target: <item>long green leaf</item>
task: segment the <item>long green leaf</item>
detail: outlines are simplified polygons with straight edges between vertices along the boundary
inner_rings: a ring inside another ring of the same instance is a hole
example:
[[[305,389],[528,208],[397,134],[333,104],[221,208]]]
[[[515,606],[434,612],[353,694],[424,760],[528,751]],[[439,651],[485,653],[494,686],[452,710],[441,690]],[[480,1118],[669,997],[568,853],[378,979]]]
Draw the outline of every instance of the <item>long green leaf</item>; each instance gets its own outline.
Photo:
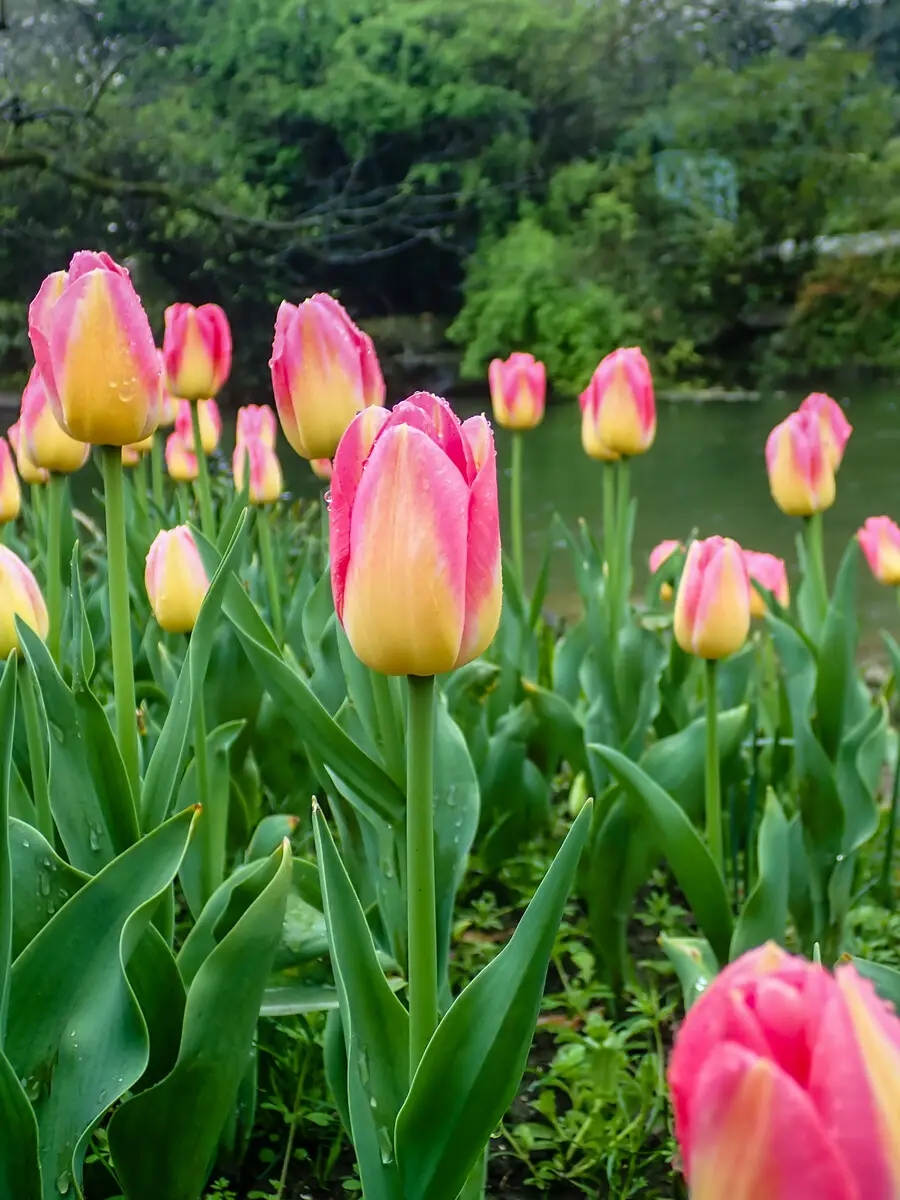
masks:
[[[708,849],[680,806],[636,764],[611,747],[591,746],[635,802],[645,808],[656,826],[661,847],[702,929],[719,961],[727,961],[732,931],[732,919],[727,892]]]
[[[16,658],[12,654],[4,666],[0,690],[0,1053],[4,1047],[5,1041],[14,935],[13,897],[14,893],[9,808],[12,753],[15,730],[16,704]]]
[[[455,1200],[515,1094],[527,1061],[555,937],[590,827],[591,805],[586,803],[506,947],[457,997],[430,1041],[396,1122],[396,1149],[405,1200]]]
[[[788,912],[790,864],[789,827],[780,803],[771,789],[766,799],[765,810],[758,837],[758,853],[759,877],[747,900],[736,924],[731,944],[730,957],[732,961],[747,951],[772,940],[784,945]]]
[[[13,887],[13,958],[17,957],[57,912],[91,876],[72,867],[57,855],[55,851],[37,830],[30,825],[12,818],[9,823],[9,834]]]
[[[828,757],[835,760],[843,734],[848,688],[856,686],[855,667],[857,628],[855,598],[860,548],[857,538],[853,537],[848,544],[839,569],[823,629],[818,657],[816,696],[819,736]]]
[[[268,885],[258,893],[201,966],[188,991],[180,1050],[175,1067],[160,1083],[121,1105],[108,1127],[111,1154],[126,1200],[197,1200],[207,1181],[219,1142],[234,1105],[249,1059],[264,988],[280,934],[291,877],[290,851],[286,842],[273,856],[278,866]]]
[[[21,1083],[5,1054],[0,1049],[0,1196],[5,1200],[43,1200],[38,1150],[38,1128],[34,1113]]]
[[[706,718],[700,717],[678,732],[662,739],[646,750],[639,760],[639,766],[682,807],[694,822],[701,821],[704,809]],[[747,705],[718,713],[717,722],[720,765],[724,773],[738,755],[749,724],[750,710]]]
[[[695,938],[669,937],[663,934],[659,939],[659,945],[675,969],[682,991],[685,1010],[688,1011],[718,973],[719,966],[708,942],[704,939]]]
[[[894,968],[857,957],[846,956],[842,961],[849,961],[860,974],[871,981],[880,997],[892,1005],[898,1016],[900,1016],[900,971]]]

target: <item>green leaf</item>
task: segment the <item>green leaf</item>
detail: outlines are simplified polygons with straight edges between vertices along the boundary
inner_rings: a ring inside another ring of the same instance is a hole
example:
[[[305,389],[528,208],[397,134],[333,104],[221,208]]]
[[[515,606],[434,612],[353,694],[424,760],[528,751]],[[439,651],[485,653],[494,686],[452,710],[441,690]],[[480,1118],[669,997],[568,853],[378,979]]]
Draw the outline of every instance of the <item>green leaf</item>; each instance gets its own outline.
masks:
[[[131,1091],[138,1092],[156,1083],[170,1071],[176,1062],[179,1049],[185,1005],[185,989],[169,944],[154,926],[150,924],[127,964],[127,976],[147,1025],[149,1040],[149,1058],[145,1071]]]
[[[689,1009],[719,972],[719,966],[708,942],[704,939],[661,935],[659,939],[660,946],[675,969],[682,988],[685,1011]]]
[[[845,956],[842,961],[849,961],[862,976],[870,980],[881,998],[893,1006],[898,1016],[900,1016],[900,971],[894,968],[857,957]]]
[[[206,1185],[223,1130],[232,1112],[248,1062],[265,985],[280,934],[291,877],[291,852],[286,844],[272,855],[277,868],[265,888],[257,894],[201,966],[188,989],[180,1051],[174,1068],[160,1083],[121,1105],[109,1124],[110,1153],[126,1200],[196,1200]]]
[[[281,1017],[315,1012],[336,1010],[339,1006],[339,1000],[336,988],[326,985],[298,982],[273,985],[269,985],[265,990],[260,1011],[260,1016],[271,1017]]]
[[[0,1052],[5,1043],[11,967],[14,943],[14,874],[11,845],[11,826],[9,811],[12,753],[15,730],[16,706],[16,682],[17,668],[16,657],[12,653],[4,665],[0,691]],[[14,1097],[9,1102],[14,1108],[16,1101]]]
[[[860,723],[845,734],[839,748],[836,774],[838,791],[845,815],[844,841],[841,852],[847,857],[871,839],[878,830],[879,816],[875,792],[863,776],[861,765],[868,748],[873,743],[880,745],[888,723],[887,705],[883,702],[872,707]],[[885,761],[882,753],[879,764]]]
[[[457,997],[428,1044],[396,1123],[396,1151],[405,1200],[455,1200],[518,1089],[534,1035],[549,960],[560,921],[590,827],[592,805],[586,803],[507,945]]]
[[[252,834],[245,856],[248,862],[269,857],[286,838],[291,839],[299,823],[299,818],[294,815],[277,813],[263,817]],[[294,860],[294,871],[296,876],[297,860]]]
[[[706,717],[702,716],[680,731],[657,742],[646,750],[639,761],[639,766],[681,805],[691,819],[696,823],[702,819],[705,802],[705,757]],[[720,764],[723,773],[739,753],[749,725],[750,709],[747,705],[718,713],[717,721]]]
[[[321,811],[315,807],[313,822],[332,961],[347,1049],[349,1113],[364,1192],[368,1200],[394,1200],[400,1193],[392,1136],[397,1115],[407,1094],[409,1067],[409,1022],[407,1013],[384,978],[366,919]]]
[[[73,685],[74,690],[87,689],[94,671],[95,663],[95,654],[92,634],[84,602],[80,572],[80,547],[77,541],[73,548],[71,564],[71,602],[72,644],[70,649]]]
[[[34,1113],[21,1083],[5,1054],[0,1049],[0,1195],[5,1200],[42,1200],[42,1193],[38,1146],[38,1128]]]
[[[732,961],[747,951],[772,940],[784,946],[788,913],[790,863],[789,840],[789,827],[779,802],[771,788],[766,799],[764,814],[758,837],[758,879],[745,904],[736,924],[731,944],[730,957]]]
[[[178,968],[186,986],[190,984],[205,960],[217,945],[216,925],[228,908],[233,892],[264,867],[267,860],[250,862],[239,866],[216,890],[207,902],[183,944],[177,958]]]
[[[9,823],[9,838],[13,885],[13,959],[18,956],[63,905],[92,877],[72,867],[57,855],[55,851],[34,827],[13,818]]]
[[[725,886],[707,847],[680,806],[637,765],[612,748],[601,746],[591,746],[634,801],[646,809],[656,827],[660,845],[691,907],[697,921],[720,961],[726,961],[732,934],[732,921],[729,901]]]
[[[822,632],[818,658],[816,701],[819,737],[828,757],[834,761],[841,741],[847,705],[847,690],[856,685],[855,668],[857,629],[855,598],[860,548],[857,538],[852,537],[842,559]]]
[[[570,704],[561,696],[523,678],[522,689],[538,720],[539,726],[529,740],[541,746],[546,755],[546,774],[556,773],[561,759],[566,759],[575,772],[589,769],[584,739],[584,727]]]
[[[112,1104],[140,1078],[147,1066],[149,1049],[146,1026],[125,974],[126,963],[148,925],[161,895],[176,873],[187,844],[193,813],[178,815],[127,850],[86,883],[48,922],[12,965],[6,1053],[34,1109],[40,1132],[40,1157],[46,1195],[54,1185],[61,1194],[80,1182],[82,1137]]]

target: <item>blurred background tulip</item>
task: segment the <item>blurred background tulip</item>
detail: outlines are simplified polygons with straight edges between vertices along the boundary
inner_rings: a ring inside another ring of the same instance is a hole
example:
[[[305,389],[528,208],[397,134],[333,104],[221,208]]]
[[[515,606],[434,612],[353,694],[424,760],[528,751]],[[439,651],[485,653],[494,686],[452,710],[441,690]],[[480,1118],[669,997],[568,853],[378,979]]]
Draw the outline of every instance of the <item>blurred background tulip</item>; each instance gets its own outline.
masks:
[[[812,393],[806,397],[799,407],[799,411],[812,413],[819,421],[824,448],[832,468],[836,473],[841,464],[846,445],[852,433],[852,428],[841,407],[835,400],[825,393]]]
[[[162,429],[170,427],[174,424],[177,415],[178,405],[178,400],[169,389],[165,366],[165,358],[162,350],[157,351],[160,367],[160,398],[158,428]]]
[[[417,393],[388,413],[380,408],[369,409],[355,419],[342,440],[333,463],[330,515],[332,582],[336,612],[358,657],[372,669],[390,675],[431,676],[460,666],[484,652],[496,633],[501,609],[500,540],[494,440],[485,417],[474,417],[462,424],[445,401],[427,393]]]
[[[512,430],[529,430],[540,424],[544,415],[546,395],[546,368],[529,353],[512,353],[507,360],[493,359],[489,367],[489,385],[494,418],[499,426]]]
[[[703,1200],[732,1200],[735,1196],[790,1200],[892,1200],[900,1193],[900,1102],[900,1020],[851,965],[839,967],[834,978],[818,965],[789,955],[772,942],[737,959],[712,981],[688,1013],[677,1036],[669,1070],[677,1135],[691,1196]]]
[[[121,449],[121,457],[123,466],[127,468],[134,468],[141,460],[141,452],[132,446],[123,446]]]
[[[674,634],[679,645],[684,651],[705,659],[721,659],[736,652],[744,645],[750,628],[750,585],[743,554],[737,543],[728,538],[713,537],[693,542],[688,551],[677,594],[674,618]]]
[[[744,550],[744,560],[751,583],[750,598],[751,617],[761,617],[765,615],[767,607],[764,599],[752,584],[754,580],[772,594],[782,608],[787,608],[790,600],[786,565],[784,560],[768,553],[748,551]]]
[[[269,405],[247,405],[238,409],[236,427],[236,442],[247,441],[253,439],[260,439],[273,450],[276,444],[278,421],[274,410]]]
[[[204,455],[211,455],[218,446],[222,430],[222,420],[217,402],[211,399],[198,401],[195,405],[185,400],[179,401],[175,424],[175,431],[187,445],[194,445],[193,419],[195,406],[199,421],[201,447]]]
[[[580,399],[583,416],[582,437],[586,452],[592,457],[608,461],[619,456],[630,457],[644,453],[652,446],[656,431],[656,412],[653,383],[649,365],[641,350],[635,347],[618,349],[603,359],[596,369],[590,383]]]
[[[188,303],[177,303],[166,308],[163,353],[167,389],[176,398],[193,401],[215,398],[230,375],[232,356],[231,332],[227,316],[217,304],[205,304],[196,308]]]
[[[148,598],[156,620],[165,631],[171,633],[189,633],[193,628],[210,583],[191,532],[185,524],[169,530],[160,531],[152,544],[146,560],[145,581]]]
[[[665,563],[677,553],[683,552],[684,548],[682,543],[677,540],[668,539],[658,544],[649,554],[648,565],[651,576],[655,575]],[[663,602],[667,603],[671,601],[674,593],[672,583],[667,580],[662,583],[660,590],[660,597]]]
[[[18,636],[15,626],[15,617],[19,617],[43,640],[47,639],[49,627],[48,611],[39,587],[31,571],[14,552],[4,545],[0,545],[0,658],[5,660],[12,651],[20,649]]]
[[[36,366],[32,371],[22,397],[19,423],[19,434],[28,458],[35,466],[57,474],[68,474],[78,470],[85,464],[90,452],[90,445],[73,438],[63,430],[52,411],[42,377]]]
[[[198,456],[194,453],[191,442],[185,442],[184,438],[176,431],[169,435],[166,441],[165,456],[167,470],[171,478],[178,483],[192,483],[198,478]]]
[[[9,444],[5,438],[0,437],[0,524],[6,524],[18,518],[21,510],[21,489],[12,451]]]
[[[252,505],[266,505],[274,503],[279,497],[283,489],[283,477],[277,454],[266,442],[256,438],[239,441],[234,450],[232,463],[235,485],[238,491],[244,490],[246,467],[249,462],[249,500]]]
[[[808,409],[794,412],[772,430],[767,440],[765,452],[771,494],[777,505],[785,514],[793,516],[808,516],[825,511],[834,503],[836,491],[834,471],[831,458],[824,441],[820,416]]]
[[[29,310],[29,333],[38,369],[57,420],[70,437],[86,444],[120,446],[141,440],[156,428],[160,398],[160,365],[148,319],[127,272],[106,254],[82,251],[75,254],[60,290],[58,273],[47,278]]]
[[[328,458],[318,458],[310,460],[310,465],[316,477],[323,481],[330,481],[332,474],[332,461]]]
[[[900,529],[895,522],[886,516],[869,517],[856,535],[874,577],[880,583],[892,586],[900,586]]]
[[[49,472],[44,468],[38,467],[29,457],[25,441],[21,434],[21,420],[17,420],[7,431],[7,436],[15,454],[18,471],[23,482],[33,485],[45,484],[49,478]]]
[[[341,306],[330,296],[318,294],[296,306],[284,301],[278,310],[270,369],[277,410],[285,436],[296,453],[307,459],[333,457],[339,441],[353,417],[365,407],[382,405],[384,398],[383,380],[371,340],[360,341],[361,335]]]

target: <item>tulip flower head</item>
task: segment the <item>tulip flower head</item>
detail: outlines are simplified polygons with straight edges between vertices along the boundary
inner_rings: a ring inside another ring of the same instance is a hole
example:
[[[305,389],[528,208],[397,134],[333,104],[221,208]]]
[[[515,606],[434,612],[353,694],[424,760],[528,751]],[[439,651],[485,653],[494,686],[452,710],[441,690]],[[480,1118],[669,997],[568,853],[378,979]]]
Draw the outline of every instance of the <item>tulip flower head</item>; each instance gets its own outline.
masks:
[[[238,409],[236,431],[236,442],[247,441],[258,438],[272,449],[276,446],[278,420],[274,411],[269,405],[247,405]]]
[[[197,401],[201,443],[204,454],[209,455],[216,450],[221,436],[222,420],[217,402],[213,399]],[[185,443],[193,447],[194,441],[192,418],[192,404],[183,399],[179,404],[175,424],[175,430]]]
[[[863,550],[873,575],[878,582],[892,586],[900,586],[900,528],[887,516],[869,517],[856,535]]]
[[[777,505],[785,514],[793,516],[808,516],[827,510],[834,502],[836,491],[833,465],[822,433],[822,422],[816,414],[808,409],[794,412],[772,430],[767,440],[765,453],[771,494]]]
[[[621,348],[604,358],[596,369],[589,385],[580,398],[582,413],[582,443],[589,456],[606,461],[642,454],[652,446],[656,431],[656,412],[653,384],[649,364],[639,348]]]
[[[535,428],[543,420],[546,395],[546,370],[544,365],[528,353],[512,353],[507,360],[494,359],[489,365],[489,382],[494,417],[498,425],[513,430],[525,430]]]
[[[172,395],[183,400],[194,401],[215,398],[230,375],[232,356],[232,340],[228,320],[223,310],[216,304],[206,304],[196,308],[190,304],[178,303],[166,308],[163,348],[166,384]]]
[[[181,525],[169,530],[163,530],[157,535],[148,552],[145,571],[145,584],[149,601],[156,620],[167,633],[188,633],[194,628],[203,600],[209,587],[209,580],[188,525]]]
[[[650,553],[648,563],[651,576],[655,576],[659,569],[677,553],[683,552],[684,548],[681,541],[669,539],[661,542]],[[673,592],[672,583],[667,580],[662,583],[660,590],[660,598],[666,603],[672,600]]]
[[[341,441],[333,462],[330,509],[331,574],[336,613],[360,661],[383,674],[428,676],[454,669],[476,658],[491,644],[499,623],[501,604],[500,542],[495,451],[490,426],[482,415],[461,423],[445,400],[421,391],[388,411],[373,406],[355,418]]]
[[[115,263],[107,254],[82,251],[75,254],[67,272],[48,276],[29,310],[29,333],[38,369],[56,420],[71,439],[88,444],[120,446],[141,440],[156,428],[160,401],[160,365],[149,322],[126,269]]]
[[[283,477],[277,454],[266,442],[259,438],[238,441],[234,451],[232,463],[235,486],[239,492],[244,488],[246,467],[249,463],[249,488],[248,493],[250,504],[261,505],[271,504],[277,501],[283,489]]]
[[[27,449],[24,439],[21,434],[21,419],[8,428],[7,436],[15,454],[18,472],[23,482],[29,484],[39,484],[46,483],[49,478],[49,473],[46,469],[37,467],[28,456]]]
[[[42,375],[36,365],[32,371],[22,397],[19,424],[19,439],[28,459],[37,468],[60,474],[68,474],[79,470],[86,462],[90,452],[90,446],[69,436],[61,426],[51,407]]]
[[[321,480],[326,482],[330,480],[332,476],[332,464],[330,459],[326,458],[319,458],[310,460],[310,465],[315,476]]]
[[[18,617],[26,624],[43,640],[47,638],[49,627],[48,612],[42,595],[33,574],[17,555],[4,545],[0,545],[0,658],[5,660],[13,650],[21,650],[14,619]]]
[[[121,455],[122,465],[127,468],[133,468],[140,462],[142,457],[141,452],[133,446],[123,446],[121,449]]]
[[[852,433],[852,428],[841,407],[833,398],[823,393],[812,393],[801,403],[799,411],[807,411],[813,414],[820,422],[823,443],[833,471],[837,472],[842,461],[846,445]]]
[[[767,607],[764,598],[752,585],[754,581],[758,583],[767,591],[773,594],[781,608],[787,608],[790,600],[786,565],[784,560],[768,553],[754,552],[744,550],[744,559],[751,585],[750,599],[751,617],[762,617],[767,613]]]
[[[193,440],[186,443],[181,435],[176,431],[169,435],[166,442],[165,455],[167,471],[172,480],[178,483],[186,483],[193,482],[198,478],[199,470],[198,460],[193,448]]]
[[[277,410],[285,436],[296,453],[307,459],[332,457],[344,432],[356,414],[370,406],[382,406],[384,399],[384,382],[371,339],[355,326],[340,304],[329,296],[318,293],[298,306],[283,302],[278,311],[270,367]]]
[[[14,520],[19,516],[21,508],[21,489],[12,451],[9,444],[5,438],[0,437],[0,524],[5,524]]]
[[[168,382],[165,369],[165,360],[162,350],[157,351],[160,363],[161,379],[160,402],[158,428],[167,428],[173,426],[176,419],[178,407],[178,399],[172,395],[168,388]]]
[[[820,966],[789,955],[772,943],[743,955],[718,975],[691,1008],[677,1036],[669,1070],[676,1132],[692,1197],[704,1200],[765,1197],[769,1200],[894,1200],[900,1190],[900,1020],[851,965],[840,966],[833,977]]]
[[[750,585],[742,550],[734,540],[720,537],[692,542],[688,552],[677,593],[674,616],[674,636],[680,647],[686,652],[708,660],[719,660],[739,650],[746,641],[750,625]]]

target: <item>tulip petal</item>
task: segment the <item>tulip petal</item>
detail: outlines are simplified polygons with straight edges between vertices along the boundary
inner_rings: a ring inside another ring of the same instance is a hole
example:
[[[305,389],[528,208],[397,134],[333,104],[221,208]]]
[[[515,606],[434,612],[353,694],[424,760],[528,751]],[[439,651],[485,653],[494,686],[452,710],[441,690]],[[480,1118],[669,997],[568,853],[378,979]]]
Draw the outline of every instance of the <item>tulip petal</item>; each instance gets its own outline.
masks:
[[[461,423],[446,400],[429,392],[420,391],[413,394],[392,410],[392,416],[399,411],[398,418],[401,423],[410,423],[410,408],[417,409],[428,417],[429,424],[423,427],[457,467],[468,484],[475,478],[475,466],[469,444],[462,434]]]
[[[343,436],[331,467],[331,485],[329,495],[329,532],[332,586],[336,614],[339,621],[343,621],[344,590],[351,549],[351,515],[356,494],[366,461],[376,440],[382,431],[388,419],[388,412],[379,406],[366,409],[353,420]]]
[[[410,425],[386,426],[366,461],[353,503],[349,564],[344,582],[341,620],[357,656],[370,667],[385,674],[433,675],[452,669],[459,655],[465,620],[466,558],[466,520],[470,492],[458,470],[432,438]]]
[[[501,547],[498,508],[496,453],[493,436],[487,420],[482,416],[474,416],[462,424],[462,433],[470,449],[477,474],[470,491],[468,529],[468,550],[466,580],[465,624],[460,650],[455,666],[462,666],[484,652],[493,640],[499,625],[502,603]]]

